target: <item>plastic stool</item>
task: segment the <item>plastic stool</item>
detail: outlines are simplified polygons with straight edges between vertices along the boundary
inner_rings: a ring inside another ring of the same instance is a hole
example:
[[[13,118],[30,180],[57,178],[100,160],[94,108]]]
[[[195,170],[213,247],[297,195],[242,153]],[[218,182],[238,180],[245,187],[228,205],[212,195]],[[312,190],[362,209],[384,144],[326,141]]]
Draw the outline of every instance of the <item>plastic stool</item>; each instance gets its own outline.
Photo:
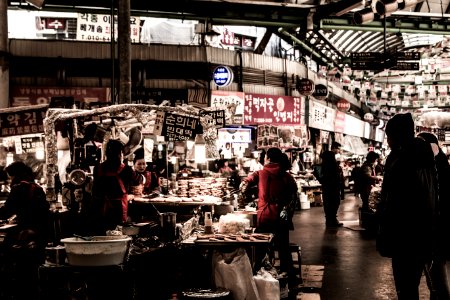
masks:
[[[299,278],[301,282],[302,280],[302,275],[301,264],[302,266],[301,259],[301,246],[295,243],[290,243],[289,246],[292,257],[293,256],[292,261],[293,259],[293,264],[294,268],[298,270]],[[294,255],[295,253],[296,257],[295,259]]]

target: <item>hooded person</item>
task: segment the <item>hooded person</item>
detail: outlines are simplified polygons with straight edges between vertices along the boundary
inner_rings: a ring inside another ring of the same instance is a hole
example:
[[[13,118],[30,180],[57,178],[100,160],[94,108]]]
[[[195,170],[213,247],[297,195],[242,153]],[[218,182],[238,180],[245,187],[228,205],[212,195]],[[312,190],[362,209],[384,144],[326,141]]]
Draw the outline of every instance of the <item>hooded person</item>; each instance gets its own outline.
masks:
[[[252,173],[245,179],[241,185],[241,192],[245,193],[247,189],[254,185],[258,185],[257,221],[256,232],[273,233],[275,238],[275,246],[278,250],[280,259],[280,271],[290,273],[290,278],[294,277],[292,267],[292,259],[289,248],[289,231],[290,227],[289,222],[283,222],[283,209],[290,204],[293,198],[297,193],[297,186],[293,177],[287,171],[288,166],[286,165],[284,155],[279,148],[269,148],[266,153],[263,169]]]
[[[427,267],[432,261],[436,251],[436,231],[438,218],[437,203],[437,181],[433,151],[428,143],[422,139],[414,137],[414,122],[410,113],[394,115],[388,122],[385,130],[389,146],[392,150],[386,160],[384,177],[382,185],[381,198],[376,210],[379,226],[376,239],[376,246],[379,253],[383,256],[392,258],[392,267],[397,295],[399,300],[407,299],[412,300],[419,299],[419,286],[423,270],[427,271]]]

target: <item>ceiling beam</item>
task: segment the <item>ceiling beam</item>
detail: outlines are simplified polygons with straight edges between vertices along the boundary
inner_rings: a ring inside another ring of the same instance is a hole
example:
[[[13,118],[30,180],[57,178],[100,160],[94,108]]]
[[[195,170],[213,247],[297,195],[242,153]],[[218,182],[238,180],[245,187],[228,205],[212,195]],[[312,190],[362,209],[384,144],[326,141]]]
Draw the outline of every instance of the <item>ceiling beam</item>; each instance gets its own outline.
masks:
[[[441,20],[431,21],[421,20],[397,19],[393,17],[386,20],[386,33],[411,33],[426,34],[447,35],[450,30],[450,23],[446,20]],[[384,28],[383,21],[375,21],[365,24],[358,25],[354,24],[352,20],[341,18],[326,18],[319,21],[319,29],[326,30],[346,30],[361,31],[384,32]]]

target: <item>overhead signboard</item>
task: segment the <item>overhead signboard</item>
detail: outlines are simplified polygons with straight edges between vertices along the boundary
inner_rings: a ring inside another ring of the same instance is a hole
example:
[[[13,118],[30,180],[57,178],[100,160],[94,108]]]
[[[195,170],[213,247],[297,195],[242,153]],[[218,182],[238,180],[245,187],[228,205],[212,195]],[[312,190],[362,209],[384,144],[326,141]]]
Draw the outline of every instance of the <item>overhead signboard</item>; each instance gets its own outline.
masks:
[[[215,111],[204,111],[199,114],[202,116],[203,116],[207,115],[211,117],[210,123],[216,128],[221,128],[225,126],[225,111],[223,110],[217,110]]]
[[[153,134],[166,137],[172,141],[180,141],[193,140],[197,131],[197,127],[200,123],[199,118],[188,116],[181,115],[168,112],[158,112],[156,117],[154,129]]]
[[[305,78],[300,79],[298,78],[297,80],[296,87],[300,94],[304,96],[308,96],[312,94],[314,91],[315,86],[313,81],[309,79]]]
[[[379,60],[367,61],[352,61],[351,64],[351,68],[354,70],[379,70],[383,69],[383,63],[380,58]]]
[[[49,104],[52,98],[59,97],[72,97],[75,102],[85,103],[96,102],[110,102],[110,88],[77,87],[44,87],[23,86],[19,87],[12,87],[10,91],[11,105],[13,107],[34,105],[43,104]]]
[[[77,34],[76,39],[78,40],[94,42],[110,42],[111,40],[112,26],[111,17],[112,16],[108,15],[85,13],[79,13],[77,20]],[[130,39],[132,43],[140,43],[140,17],[130,17]],[[118,21],[117,16],[114,16],[114,28],[115,40],[117,40],[118,34]]]
[[[245,94],[244,124],[254,125],[257,124],[271,124],[275,125],[280,124],[304,124],[304,102],[301,97],[280,96],[261,94]]]
[[[351,61],[354,62],[359,61],[359,62],[363,61],[367,61],[382,60],[383,56],[383,54],[379,52],[361,52],[357,53],[351,53]]]
[[[215,84],[219,87],[224,87],[229,85],[233,82],[234,76],[234,74],[231,68],[227,66],[219,66],[214,69],[213,74],[213,80]]]
[[[401,61],[397,61],[395,65],[391,68],[389,69],[394,70],[418,70],[420,69],[420,65],[419,62],[411,62]]]
[[[420,60],[420,53],[418,52],[397,52],[393,54],[397,60]]]
[[[315,98],[319,100],[324,100],[327,98],[328,94],[328,88],[326,85],[322,84],[316,84],[315,87],[314,91],[312,95]]]
[[[43,121],[46,116],[48,105],[40,105],[38,106],[34,106],[22,109],[18,108],[10,109],[4,109],[0,110],[0,137],[3,137],[19,135],[26,135],[30,134],[43,133],[44,131]]]
[[[213,90],[211,93],[211,102],[210,106],[219,109],[225,109],[225,118],[226,124],[230,125],[234,125],[243,124],[244,104],[244,93],[242,92],[229,91]]]

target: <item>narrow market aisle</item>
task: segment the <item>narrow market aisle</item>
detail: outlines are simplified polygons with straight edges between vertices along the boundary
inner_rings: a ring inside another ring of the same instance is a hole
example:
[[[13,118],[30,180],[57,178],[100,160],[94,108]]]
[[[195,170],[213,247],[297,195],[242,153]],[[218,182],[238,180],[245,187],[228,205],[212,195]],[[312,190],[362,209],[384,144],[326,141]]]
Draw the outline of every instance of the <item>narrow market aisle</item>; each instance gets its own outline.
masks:
[[[323,279],[321,283],[311,283],[304,279],[308,274],[302,274],[304,282],[297,299],[306,300],[310,299],[333,300],[379,300],[396,299],[396,295],[394,285],[391,268],[391,260],[380,256],[375,249],[375,240],[373,235],[359,227],[359,220],[358,209],[361,200],[354,197],[352,193],[347,193],[345,199],[341,203],[338,218],[345,226],[338,228],[326,228],[323,207],[312,207],[307,210],[298,211],[294,216],[294,223],[295,229],[290,236],[291,242],[299,244],[302,250],[302,258],[303,270],[314,267],[319,270],[323,265]],[[421,286],[421,300],[429,299],[429,293],[423,276]]]

